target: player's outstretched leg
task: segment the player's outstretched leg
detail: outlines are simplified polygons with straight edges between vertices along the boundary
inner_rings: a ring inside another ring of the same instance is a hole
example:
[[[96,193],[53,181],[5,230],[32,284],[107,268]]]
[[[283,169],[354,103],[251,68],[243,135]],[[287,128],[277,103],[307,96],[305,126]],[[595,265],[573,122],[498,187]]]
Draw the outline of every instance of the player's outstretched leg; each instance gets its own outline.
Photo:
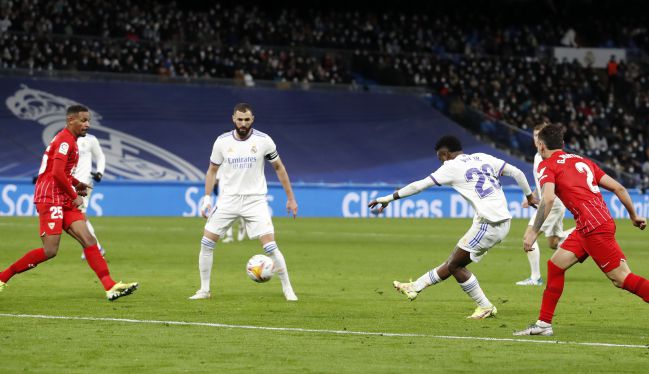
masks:
[[[237,236],[237,240],[240,241],[244,240],[246,238],[246,234],[245,221],[242,219],[240,219]]]
[[[6,283],[15,275],[34,268],[39,264],[49,259],[46,254],[44,248],[38,248],[30,251],[11,265],[6,269],[0,273],[0,293],[6,288]]]
[[[211,272],[213,264],[213,254],[216,243],[215,241],[205,236],[203,236],[201,240],[201,244],[199,256],[199,270],[201,286],[200,289],[192,296],[188,298],[191,300],[207,299],[211,298],[210,286],[211,276]]]
[[[297,301],[298,299],[293,290],[289,277],[288,271],[284,257],[274,240],[263,245],[264,252],[273,259],[275,265],[275,269],[282,285],[283,292],[286,300],[291,301]]]
[[[420,277],[414,282],[411,281],[406,283],[406,282],[393,281],[393,285],[395,289],[399,292],[403,294],[411,301],[415,300],[419,293],[424,289],[432,285],[442,282],[445,278],[440,277],[438,273],[439,266],[424,274]]]
[[[516,285],[525,286],[539,286],[543,285],[540,272],[540,249],[537,241],[532,244],[533,250],[526,253],[529,261],[530,267],[531,272],[530,277],[524,280],[516,282]]]

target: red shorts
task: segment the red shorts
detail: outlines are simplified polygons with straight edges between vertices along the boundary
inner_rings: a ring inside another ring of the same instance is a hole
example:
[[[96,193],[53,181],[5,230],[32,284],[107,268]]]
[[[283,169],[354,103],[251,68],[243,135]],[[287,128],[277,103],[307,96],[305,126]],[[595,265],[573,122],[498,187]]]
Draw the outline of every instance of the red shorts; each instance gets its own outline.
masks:
[[[60,235],[63,230],[67,230],[73,222],[80,220],[85,220],[84,214],[76,207],[37,203],[36,208],[39,214],[40,226],[39,236],[50,235]]]
[[[587,233],[583,233],[576,230],[572,232],[564,242],[559,246],[562,248],[575,254],[579,261],[582,262],[590,256],[604,273],[610,272],[619,266],[621,261],[626,259],[620,247],[615,238],[616,227],[614,221],[609,221]]]

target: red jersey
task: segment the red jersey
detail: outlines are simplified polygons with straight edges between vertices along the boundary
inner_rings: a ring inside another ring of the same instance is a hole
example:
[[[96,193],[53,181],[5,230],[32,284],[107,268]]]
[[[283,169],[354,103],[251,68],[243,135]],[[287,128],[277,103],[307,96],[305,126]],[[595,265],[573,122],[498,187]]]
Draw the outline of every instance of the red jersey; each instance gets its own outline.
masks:
[[[72,171],[78,162],[79,156],[76,138],[70,131],[64,128],[55,136],[46,149],[42,161],[37,182],[35,186],[34,203],[58,205],[66,205],[70,206],[72,202],[78,195],[72,186],[79,183],[72,175]],[[64,161],[64,170],[53,170],[54,162],[56,158]],[[67,183],[62,183],[54,177],[57,172],[59,173],[63,172]]]
[[[542,161],[538,167],[539,182],[541,187],[546,183],[550,182],[555,184],[555,194],[573,215],[576,223],[576,229],[585,233],[589,232],[608,221],[613,220],[600,192],[599,181],[606,174],[593,161],[578,155],[567,153],[563,151],[557,151],[550,157]]]

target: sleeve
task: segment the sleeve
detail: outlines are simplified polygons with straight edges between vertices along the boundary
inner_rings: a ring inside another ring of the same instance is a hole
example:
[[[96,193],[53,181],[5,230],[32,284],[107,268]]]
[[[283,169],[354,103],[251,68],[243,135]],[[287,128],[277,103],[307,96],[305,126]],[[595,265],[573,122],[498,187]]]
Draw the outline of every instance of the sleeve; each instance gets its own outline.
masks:
[[[511,177],[516,180],[517,183],[527,197],[529,195],[533,192],[532,191],[525,175],[521,170],[514,166],[505,163],[504,167],[503,165],[502,175]]]
[[[105,174],[105,168],[106,160],[105,155],[102,150],[99,141],[96,137],[92,137],[93,141],[91,143],[91,152],[94,159],[96,163],[96,171],[102,174]]]
[[[597,183],[599,183],[599,182],[604,175],[606,175],[606,174],[595,162],[591,160],[591,162],[590,160],[591,168],[594,174],[594,178]]]
[[[222,149],[222,144],[217,139],[214,143],[212,151],[210,158],[210,162],[217,165],[221,165],[224,161]]]
[[[267,139],[267,147],[265,155],[266,160],[273,162],[279,160],[279,156],[276,147],[276,145],[273,140],[269,137]]]
[[[438,186],[446,185],[452,183],[454,179],[454,174],[452,168],[448,162],[445,163],[428,177]]]
[[[66,159],[55,157],[52,164],[52,175],[54,179],[57,184],[72,200],[76,199],[78,195],[72,186],[65,174],[65,169]]]
[[[552,183],[556,183],[555,180],[555,171],[550,167],[546,161],[546,159],[539,164],[537,172],[538,172],[539,184],[542,187],[545,183],[549,182]]]
[[[69,142],[64,140],[60,142],[58,140],[53,144],[54,148],[53,155],[52,159],[57,159],[66,160],[67,162],[69,152],[71,147]]]

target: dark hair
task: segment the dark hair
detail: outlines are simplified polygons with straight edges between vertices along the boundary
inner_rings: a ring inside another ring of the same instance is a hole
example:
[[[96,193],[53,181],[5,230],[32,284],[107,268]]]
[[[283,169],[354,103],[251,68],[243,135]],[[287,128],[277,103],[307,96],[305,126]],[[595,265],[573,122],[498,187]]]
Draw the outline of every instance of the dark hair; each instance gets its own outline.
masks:
[[[457,137],[450,135],[446,135],[439,139],[435,146],[435,151],[439,151],[442,148],[446,148],[450,152],[455,152],[462,151],[461,141]]]
[[[67,108],[66,112],[66,116],[73,115],[75,115],[82,112],[89,112],[89,109],[86,107],[82,105],[77,105],[79,104],[75,105],[72,105]]]
[[[545,144],[547,148],[551,150],[562,149],[564,145],[563,137],[566,130],[561,124],[549,124],[540,130],[538,136],[539,140]]]
[[[542,130],[542,129],[550,124],[549,122],[545,121],[542,122],[534,126],[533,131],[538,131]]]
[[[233,115],[237,112],[241,112],[243,113],[248,112],[252,113],[252,108],[250,104],[246,103],[240,103],[236,104],[233,111]]]

